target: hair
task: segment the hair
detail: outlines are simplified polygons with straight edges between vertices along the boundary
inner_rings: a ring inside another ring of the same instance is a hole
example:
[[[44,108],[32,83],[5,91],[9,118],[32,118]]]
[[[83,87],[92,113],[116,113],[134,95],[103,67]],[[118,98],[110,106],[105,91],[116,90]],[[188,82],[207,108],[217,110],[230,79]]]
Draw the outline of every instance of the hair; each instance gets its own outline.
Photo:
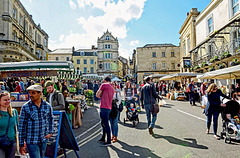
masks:
[[[207,91],[210,95],[211,93],[213,90],[213,89],[217,88],[217,85],[214,83],[213,83],[208,87]]]
[[[146,78],[146,82],[148,82],[152,79],[149,77],[148,77]]]
[[[15,81],[15,82],[18,86],[19,82],[19,81]]]
[[[128,88],[132,89],[132,85],[130,81],[127,81],[126,84],[126,90]],[[128,87],[128,83],[130,83],[130,87]]]
[[[107,82],[111,82],[111,78],[107,76],[108,77],[106,77],[103,79]]]
[[[207,82],[203,82],[204,85],[208,83]]]
[[[6,96],[10,96],[9,92],[1,92],[0,95],[0,99],[1,101],[2,97]],[[11,117],[13,116],[11,104],[10,106],[9,104],[9,108],[8,106],[7,111]],[[1,119],[1,115],[0,113],[0,117]],[[1,103],[0,105],[1,107]]]

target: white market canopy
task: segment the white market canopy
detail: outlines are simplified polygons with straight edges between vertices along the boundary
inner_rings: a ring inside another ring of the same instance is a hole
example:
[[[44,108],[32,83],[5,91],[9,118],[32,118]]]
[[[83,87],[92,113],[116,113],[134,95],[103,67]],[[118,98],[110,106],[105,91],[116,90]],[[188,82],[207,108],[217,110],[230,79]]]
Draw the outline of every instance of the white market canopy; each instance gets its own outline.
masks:
[[[240,65],[236,65],[238,66],[234,66],[226,68],[213,71],[209,72],[206,72],[205,74],[197,76],[198,79],[239,79],[240,77]]]
[[[147,77],[154,78],[159,78],[167,75],[165,74],[153,74],[155,75],[151,75]]]
[[[197,76],[197,75],[201,75],[201,73],[189,73],[185,72],[187,73],[178,73],[167,75],[163,77],[160,78],[160,80],[179,80],[183,78],[193,78]]]
[[[113,81],[117,81],[117,82],[121,81],[119,78],[115,77],[112,79],[110,80]]]
[[[14,62],[0,63],[0,71],[20,70],[35,69],[68,69],[73,69],[74,67],[72,62],[62,61],[27,61],[25,62]]]

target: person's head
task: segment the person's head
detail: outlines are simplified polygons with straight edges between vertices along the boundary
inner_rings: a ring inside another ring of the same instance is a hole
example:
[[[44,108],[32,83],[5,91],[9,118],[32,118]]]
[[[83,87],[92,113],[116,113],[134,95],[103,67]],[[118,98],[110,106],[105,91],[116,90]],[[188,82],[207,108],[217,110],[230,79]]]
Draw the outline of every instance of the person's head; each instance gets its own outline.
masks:
[[[207,82],[203,82],[203,85],[207,86],[208,83]]]
[[[107,77],[104,78],[104,82],[106,83],[107,82],[111,82],[111,78],[107,76]]]
[[[48,81],[45,83],[45,87],[47,88],[47,93],[53,93],[55,89],[54,87],[54,83],[52,81]]]
[[[191,83],[194,84],[194,80],[191,80]]]
[[[10,94],[7,92],[1,92],[0,95],[0,109],[7,109],[7,111],[10,115],[11,117],[12,115],[12,108],[10,104]],[[1,114],[0,117],[1,119]]]
[[[226,118],[230,120],[231,118],[231,114],[226,114]]]
[[[132,104],[131,102],[130,107],[133,108],[134,106],[133,102]]]
[[[126,84],[126,88],[132,88],[132,85],[130,81],[127,81]]]
[[[66,98],[70,95],[69,94],[67,90],[66,89],[63,93],[64,98]]]
[[[147,77],[146,80],[146,82],[150,83],[151,82],[151,78],[149,77]]]
[[[213,83],[208,87],[207,91],[210,95],[212,92],[216,92],[218,88],[216,84],[214,83]]]
[[[19,81],[15,81],[15,84],[18,85],[19,85]]]
[[[41,98],[42,90],[42,86],[40,85],[32,85],[28,87],[27,90],[29,94],[29,98],[30,96],[31,101],[36,102],[34,101],[39,101]]]

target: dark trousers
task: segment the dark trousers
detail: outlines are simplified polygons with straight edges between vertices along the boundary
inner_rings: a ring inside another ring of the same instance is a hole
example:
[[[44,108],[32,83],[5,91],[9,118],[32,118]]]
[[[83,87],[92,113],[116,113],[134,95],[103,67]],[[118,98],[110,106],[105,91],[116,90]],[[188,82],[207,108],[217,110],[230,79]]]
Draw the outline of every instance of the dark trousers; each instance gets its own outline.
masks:
[[[195,93],[193,92],[189,92],[189,96],[190,104],[196,105],[195,104]]]
[[[219,111],[218,110],[210,109],[208,110],[207,121],[207,129],[210,129],[212,118],[213,116],[213,130],[215,136],[217,133],[218,121]]]
[[[102,128],[103,136],[102,134],[102,138],[104,141],[107,134],[107,143],[111,143],[111,132],[109,124],[109,119],[110,111],[112,110],[108,109],[100,108],[100,115]]]

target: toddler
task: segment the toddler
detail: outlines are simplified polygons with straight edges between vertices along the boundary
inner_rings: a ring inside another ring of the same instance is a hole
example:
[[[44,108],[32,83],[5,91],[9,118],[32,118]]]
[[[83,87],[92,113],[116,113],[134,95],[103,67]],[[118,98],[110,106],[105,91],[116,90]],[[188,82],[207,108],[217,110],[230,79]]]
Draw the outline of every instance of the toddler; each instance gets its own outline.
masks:
[[[231,117],[231,114],[226,114],[226,118],[229,120],[228,127],[234,130],[234,131],[236,135],[236,140],[240,140],[240,127],[239,120],[238,116],[234,116],[234,118]]]

